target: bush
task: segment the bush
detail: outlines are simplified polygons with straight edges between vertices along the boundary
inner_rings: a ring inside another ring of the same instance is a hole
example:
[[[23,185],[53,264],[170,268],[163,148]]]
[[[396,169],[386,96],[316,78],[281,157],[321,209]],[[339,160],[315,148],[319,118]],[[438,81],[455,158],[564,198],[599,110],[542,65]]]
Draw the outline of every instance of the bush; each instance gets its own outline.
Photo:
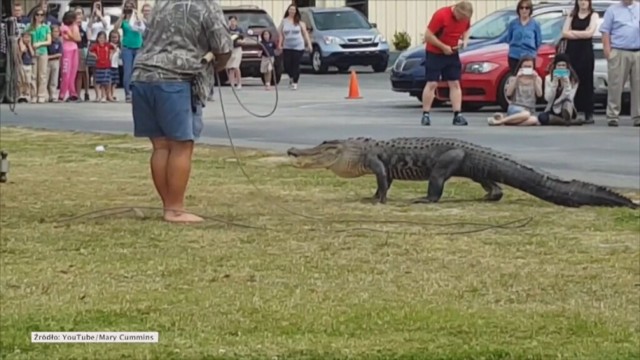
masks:
[[[405,50],[411,46],[411,38],[407,32],[403,31],[404,32],[396,32],[394,35],[393,44],[396,50],[401,51]]]

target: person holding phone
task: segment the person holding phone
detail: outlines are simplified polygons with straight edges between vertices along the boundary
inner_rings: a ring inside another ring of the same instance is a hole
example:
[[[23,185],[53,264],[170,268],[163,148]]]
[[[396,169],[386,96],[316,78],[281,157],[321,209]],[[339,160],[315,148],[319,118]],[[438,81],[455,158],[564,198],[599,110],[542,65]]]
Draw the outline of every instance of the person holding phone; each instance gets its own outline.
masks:
[[[509,78],[505,96],[509,102],[506,116],[500,113],[496,113],[493,117],[488,118],[488,124],[492,126],[507,125],[529,126],[546,125],[546,123],[540,122],[538,118],[534,115],[537,99],[543,95],[542,83],[542,79],[534,68],[534,58],[524,56],[515,69],[516,75]]]
[[[93,4],[92,11],[89,17],[87,25],[87,30],[88,46],[89,48],[97,42],[97,35],[101,32],[108,32],[110,25],[110,17],[103,15],[101,0],[96,0]],[[85,62],[88,80],[89,83],[95,82],[96,57],[93,53],[88,52]],[[94,86],[97,102],[99,99],[99,86],[94,85]]]
[[[548,75],[545,78],[545,91],[544,95],[547,105],[544,112],[538,115],[539,121],[544,121],[552,125],[579,125],[584,124],[582,120],[578,119],[576,110],[574,100],[579,84],[579,79],[576,73],[571,66],[568,55],[561,53],[556,55],[553,62]]]
[[[123,64],[123,85],[125,93],[125,102],[131,102],[131,95],[130,86],[133,67],[138,51],[142,48],[143,42],[143,35],[146,25],[139,19],[135,6],[135,2],[131,0],[126,0],[122,9],[122,14],[114,26],[114,29],[122,29],[121,49],[121,53]]]

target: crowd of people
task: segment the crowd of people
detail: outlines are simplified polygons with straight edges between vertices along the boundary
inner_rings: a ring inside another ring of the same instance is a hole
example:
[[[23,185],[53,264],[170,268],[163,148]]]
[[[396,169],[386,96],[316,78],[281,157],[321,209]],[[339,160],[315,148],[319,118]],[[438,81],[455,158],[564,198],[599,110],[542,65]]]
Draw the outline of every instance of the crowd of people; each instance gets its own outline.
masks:
[[[145,4],[138,12],[135,1],[126,1],[123,5],[121,14],[115,24],[111,24],[110,17],[104,14],[101,0],[95,0],[92,5],[90,14],[86,16],[83,7],[77,7],[64,13],[61,20],[48,13],[47,1],[43,1],[31,17],[25,16],[21,3],[14,3],[13,15],[17,20],[18,45],[21,62],[18,71],[18,102],[45,103],[50,102],[69,102],[82,101],[81,93],[84,89],[84,101],[92,101],[88,90],[93,85],[95,93],[94,102],[116,102],[115,90],[120,84],[120,77],[125,91],[125,101],[132,101],[129,86],[137,51],[142,47],[144,34],[151,11],[151,5]]]
[[[594,123],[594,69],[595,63],[593,37],[600,21],[598,13],[594,11],[591,0],[575,0],[574,8],[566,18],[556,55],[543,81],[536,69],[536,56],[542,43],[541,26],[532,16],[534,9],[532,0],[519,0],[516,6],[517,16],[508,26],[504,41],[509,45],[508,62],[511,73],[506,86],[505,95],[509,103],[506,114],[497,113],[487,119],[489,125],[581,125]],[[609,126],[618,126],[619,123],[624,85],[628,82],[631,88],[631,116],[634,126],[640,126],[640,3],[636,0],[620,0],[607,8],[598,31],[602,32],[604,53],[608,66],[606,119]],[[438,10],[433,15],[425,33],[426,51],[426,83],[423,95],[423,112],[421,123],[426,126],[430,125],[430,112],[438,81],[447,81],[454,115],[453,125],[464,126],[468,124],[461,113],[462,93],[460,82],[462,70],[458,50],[466,47],[469,39],[470,20],[473,13],[472,3],[464,0]],[[543,112],[536,113],[537,99],[543,97],[547,105]]]

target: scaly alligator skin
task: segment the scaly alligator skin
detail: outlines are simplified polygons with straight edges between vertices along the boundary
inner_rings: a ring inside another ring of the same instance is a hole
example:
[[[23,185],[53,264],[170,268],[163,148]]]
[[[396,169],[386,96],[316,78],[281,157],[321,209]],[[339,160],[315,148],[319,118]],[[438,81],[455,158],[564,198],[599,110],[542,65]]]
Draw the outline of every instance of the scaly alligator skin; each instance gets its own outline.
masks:
[[[325,168],[344,178],[354,178],[366,175],[375,175],[377,182],[377,190],[373,198],[375,202],[386,203],[387,193],[393,180],[428,181],[427,196],[414,201],[430,203],[437,202],[441,199],[445,182],[452,177],[461,177],[470,179],[480,184],[487,192],[485,199],[489,201],[499,201],[503,195],[502,188],[497,184],[503,184],[519,189],[545,201],[567,207],[594,206],[640,208],[634,201],[601,186],[576,180],[567,181],[521,163],[507,155],[488,148],[457,139],[427,137],[403,138],[382,140],[361,137],[326,141],[315,147],[303,149],[292,148],[287,151],[287,155],[294,158],[293,166],[304,169]]]

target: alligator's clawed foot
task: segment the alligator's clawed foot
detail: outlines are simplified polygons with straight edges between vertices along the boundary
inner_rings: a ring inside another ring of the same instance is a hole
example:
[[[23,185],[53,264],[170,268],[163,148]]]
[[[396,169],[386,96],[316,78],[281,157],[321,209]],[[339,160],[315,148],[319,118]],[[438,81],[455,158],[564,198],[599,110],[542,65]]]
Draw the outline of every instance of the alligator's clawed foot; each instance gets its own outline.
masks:
[[[437,201],[432,200],[427,197],[422,197],[412,200],[411,199],[411,203],[416,204],[427,204],[436,203]]]
[[[499,192],[495,193],[487,193],[482,200],[492,202],[496,202],[501,200],[503,196],[503,194],[502,192]]]

